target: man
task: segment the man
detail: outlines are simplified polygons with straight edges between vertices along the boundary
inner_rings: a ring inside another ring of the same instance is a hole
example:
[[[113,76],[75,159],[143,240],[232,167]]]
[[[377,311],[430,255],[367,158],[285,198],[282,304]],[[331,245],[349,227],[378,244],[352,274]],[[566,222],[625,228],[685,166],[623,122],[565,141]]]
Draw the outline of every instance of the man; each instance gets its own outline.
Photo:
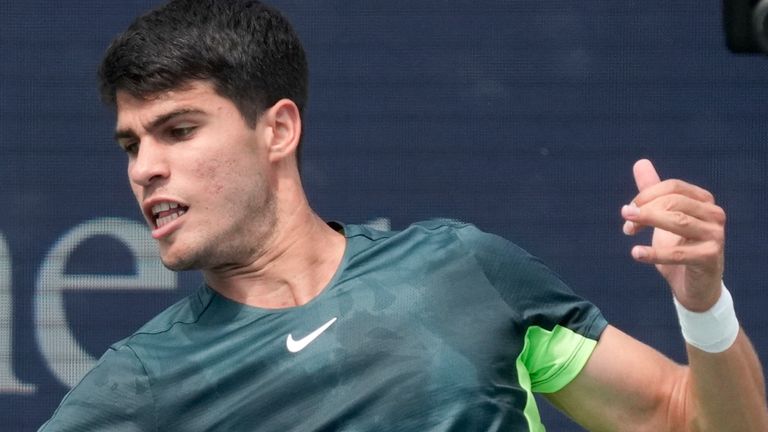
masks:
[[[197,292],[160,314],[130,337],[114,345],[68,395],[42,430],[168,431],[253,430],[339,431],[543,430],[532,392],[544,392],[552,403],[590,430],[694,431],[768,431],[762,371],[753,349],[737,323],[728,292],[721,286],[725,216],[708,191],[678,180],[661,181],[649,161],[638,161],[633,171],[640,192],[621,210],[629,236],[644,227],[655,227],[652,246],[635,246],[631,255],[640,262],[655,264],[672,288],[687,342],[690,366],[680,366],[610,326],[595,307],[576,296],[546,266],[508,242],[460,222],[439,220],[415,224],[401,232],[381,232],[355,225],[326,224],[308,205],[301,184],[297,162],[308,73],[303,49],[287,21],[273,10],[250,0],[177,0],[138,19],[109,48],[100,72],[104,98],[117,108],[116,140],[128,155],[128,178],[166,266],[174,270],[201,269],[206,282]]]

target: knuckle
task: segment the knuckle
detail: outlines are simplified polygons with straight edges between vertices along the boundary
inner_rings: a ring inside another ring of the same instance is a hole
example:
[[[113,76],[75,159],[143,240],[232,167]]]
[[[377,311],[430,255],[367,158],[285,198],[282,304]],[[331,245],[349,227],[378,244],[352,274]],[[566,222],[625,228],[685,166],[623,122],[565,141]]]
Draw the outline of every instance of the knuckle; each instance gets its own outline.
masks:
[[[672,191],[675,193],[680,193],[684,191],[687,184],[687,183],[681,180],[677,179],[672,179],[670,180]]]
[[[673,211],[676,206],[676,201],[673,195],[666,195],[660,199],[662,208],[666,211]]]
[[[716,223],[721,224],[719,225],[724,225],[726,221],[726,214],[723,208],[720,207],[715,205],[713,210],[712,212],[712,216]]]
[[[675,248],[677,249],[672,250],[670,256],[672,260],[676,262],[680,262],[684,261],[686,257],[686,253],[685,250],[679,248]]]
[[[674,219],[675,224],[680,227],[686,227],[690,226],[692,222],[692,218],[688,215],[680,211],[671,212]]]

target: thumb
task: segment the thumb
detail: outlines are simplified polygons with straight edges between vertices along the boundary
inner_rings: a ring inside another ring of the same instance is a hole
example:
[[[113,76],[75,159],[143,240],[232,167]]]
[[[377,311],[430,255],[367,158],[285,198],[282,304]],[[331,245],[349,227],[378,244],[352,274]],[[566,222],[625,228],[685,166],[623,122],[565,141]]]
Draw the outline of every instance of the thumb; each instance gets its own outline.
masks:
[[[635,182],[639,191],[641,191],[660,182],[661,181],[659,175],[650,160],[642,159],[636,162],[633,167],[633,171]]]

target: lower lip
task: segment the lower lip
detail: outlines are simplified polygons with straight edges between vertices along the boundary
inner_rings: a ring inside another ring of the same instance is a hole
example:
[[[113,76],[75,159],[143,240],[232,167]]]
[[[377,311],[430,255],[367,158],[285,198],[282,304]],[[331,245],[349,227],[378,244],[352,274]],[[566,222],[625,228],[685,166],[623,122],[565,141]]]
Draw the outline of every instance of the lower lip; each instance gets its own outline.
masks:
[[[168,236],[180,228],[182,221],[186,215],[186,213],[159,228],[152,229],[152,237],[155,239],[160,239]]]

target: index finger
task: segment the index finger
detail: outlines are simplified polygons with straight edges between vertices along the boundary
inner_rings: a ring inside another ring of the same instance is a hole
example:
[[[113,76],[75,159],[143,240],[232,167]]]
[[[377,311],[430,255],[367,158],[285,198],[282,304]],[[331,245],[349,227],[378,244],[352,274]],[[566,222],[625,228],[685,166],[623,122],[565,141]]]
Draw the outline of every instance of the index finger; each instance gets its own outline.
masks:
[[[669,179],[645,188],[638,193],[632,201],[636,206],[641,206],[658,198],[667,195],[671,195],[675,194],[682,195],[700,202],[715,204],[714,196],[708,191],[698,186],[676,179]]]

